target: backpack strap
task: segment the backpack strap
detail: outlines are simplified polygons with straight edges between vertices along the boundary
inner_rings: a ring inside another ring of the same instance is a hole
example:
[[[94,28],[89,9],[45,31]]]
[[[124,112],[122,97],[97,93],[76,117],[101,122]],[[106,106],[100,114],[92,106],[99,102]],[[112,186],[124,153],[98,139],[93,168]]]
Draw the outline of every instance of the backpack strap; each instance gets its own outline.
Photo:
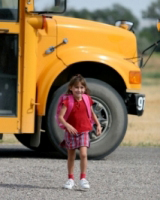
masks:
[[[68,106],[65,116],[64,115],[65,120],[67,120],[73,108],[74,104],[74,99],[73,95],[67,95],[68,99]]]
[[[86,105],[87,110],[89,118],[91,119],[92,118],[91,111],[91,107],[88,95],[84,94],[83,93],[82,97]]]

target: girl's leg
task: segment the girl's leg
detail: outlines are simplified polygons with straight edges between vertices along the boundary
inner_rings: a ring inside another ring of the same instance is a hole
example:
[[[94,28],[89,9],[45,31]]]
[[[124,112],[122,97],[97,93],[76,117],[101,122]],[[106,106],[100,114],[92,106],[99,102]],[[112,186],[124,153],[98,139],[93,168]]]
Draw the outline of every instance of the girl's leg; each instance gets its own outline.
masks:
[[[87,165],[87,147],[80,147],[80,164],[81,176],[84,175],[85,176],[86,175]],[[86,177],[82,177],[80,178],[84,178]]]
[[[80,181],[80,186],[84,189],[89,189],[90,187],[89,183],[86,179],[87,162],[87,147],[80,147],[80,166],[81,170]]]
[[[75,150],[73,149],[68,149],[68,160],[67,164],[68,168],[68,178],[69,180],[65,183],[64,188],[68,189],[72,189],[73,188],[75,184],[74,183],[74,173],[73,175],[74,169],[74,163],[75,157],[76,153],[75,155]]]
[[[73,175],[74,171],[74,162],[76,154],[75,153],[75,149],[68,149],[68,164],[67,162],[68,170],[68,175]]]

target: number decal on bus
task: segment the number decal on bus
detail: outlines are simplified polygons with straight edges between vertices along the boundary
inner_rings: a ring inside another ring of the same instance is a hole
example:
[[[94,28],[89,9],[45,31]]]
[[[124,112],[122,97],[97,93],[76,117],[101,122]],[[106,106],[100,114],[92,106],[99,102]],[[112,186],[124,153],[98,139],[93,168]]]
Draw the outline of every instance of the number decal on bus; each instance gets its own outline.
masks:
[[[139,97],[138,99],[138,103],[137,107],[139,111],[144,110],[145,102],[145,97]]]

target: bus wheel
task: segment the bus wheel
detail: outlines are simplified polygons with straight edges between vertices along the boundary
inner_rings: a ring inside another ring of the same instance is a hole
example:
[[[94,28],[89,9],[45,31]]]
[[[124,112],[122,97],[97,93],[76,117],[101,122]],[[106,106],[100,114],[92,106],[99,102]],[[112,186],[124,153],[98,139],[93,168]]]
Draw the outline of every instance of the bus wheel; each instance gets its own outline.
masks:
[[[92,131],[89,133],[90,137],[91,145],[88,151],[88,157],[91,159],[99,159],[110,154],[112,152],[117,148],[123,139],[126,132],[128,121],[127,115],[127,111],[123,100],[119,94],[109,85],[101,81],[96,79],[86,78],[88,86],[91,92],[91,96],[94,101],[93,108],[96,115],[100,122],[102,128],[102,132],[100,136],[96,136],[96,126],[94,126]],[[58,89],[54,94],[49,105],[46,118],[46,125],[48,134],[51,141],[54,146],[65,156],[67,155],[67,151],[59,146],[60,143],[63,139],[64,131],[60,129],[56,123],[55,118],[56,109],[58,100],[61,94],[65,93],[67,87],[67,83]]]

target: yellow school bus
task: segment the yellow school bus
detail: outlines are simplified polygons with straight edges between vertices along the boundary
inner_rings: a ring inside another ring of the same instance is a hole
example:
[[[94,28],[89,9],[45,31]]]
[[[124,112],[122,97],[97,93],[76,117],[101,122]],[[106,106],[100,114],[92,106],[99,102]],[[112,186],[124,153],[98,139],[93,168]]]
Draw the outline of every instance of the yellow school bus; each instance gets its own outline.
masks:
[[[144,109],[145,96],[137,92],[141,87],[141,71],[137,57],[137,45],[136,38],[132,30],[133,23],[123,20],[117,21],[115,25],[110,25],[86,20],[64,17],[60,15],[66,8],[67,0],[55,0],[55,11],[36,11],[34,8],[34,0],[0,0],[0,134],[14,134],[19,141],[26,146],[34,150],[49,151],[57,150],[65,156],[67,150],[59,148],[59,144],[63,137],[63,132],[57,125],[55,119],[55,115],[58,99],[66,90],[68,82],[73,75],[77,74],[81,74],[86,78],[94,103],[93,108],[102,126],[102,132],[101,136],[96,136],[94,127],[90,133],[91,146],[87,153],[90,158],[101,158],[109,154],[118,147],[125,135],[128,123],[127,118],[128,114],[141,116]]]

